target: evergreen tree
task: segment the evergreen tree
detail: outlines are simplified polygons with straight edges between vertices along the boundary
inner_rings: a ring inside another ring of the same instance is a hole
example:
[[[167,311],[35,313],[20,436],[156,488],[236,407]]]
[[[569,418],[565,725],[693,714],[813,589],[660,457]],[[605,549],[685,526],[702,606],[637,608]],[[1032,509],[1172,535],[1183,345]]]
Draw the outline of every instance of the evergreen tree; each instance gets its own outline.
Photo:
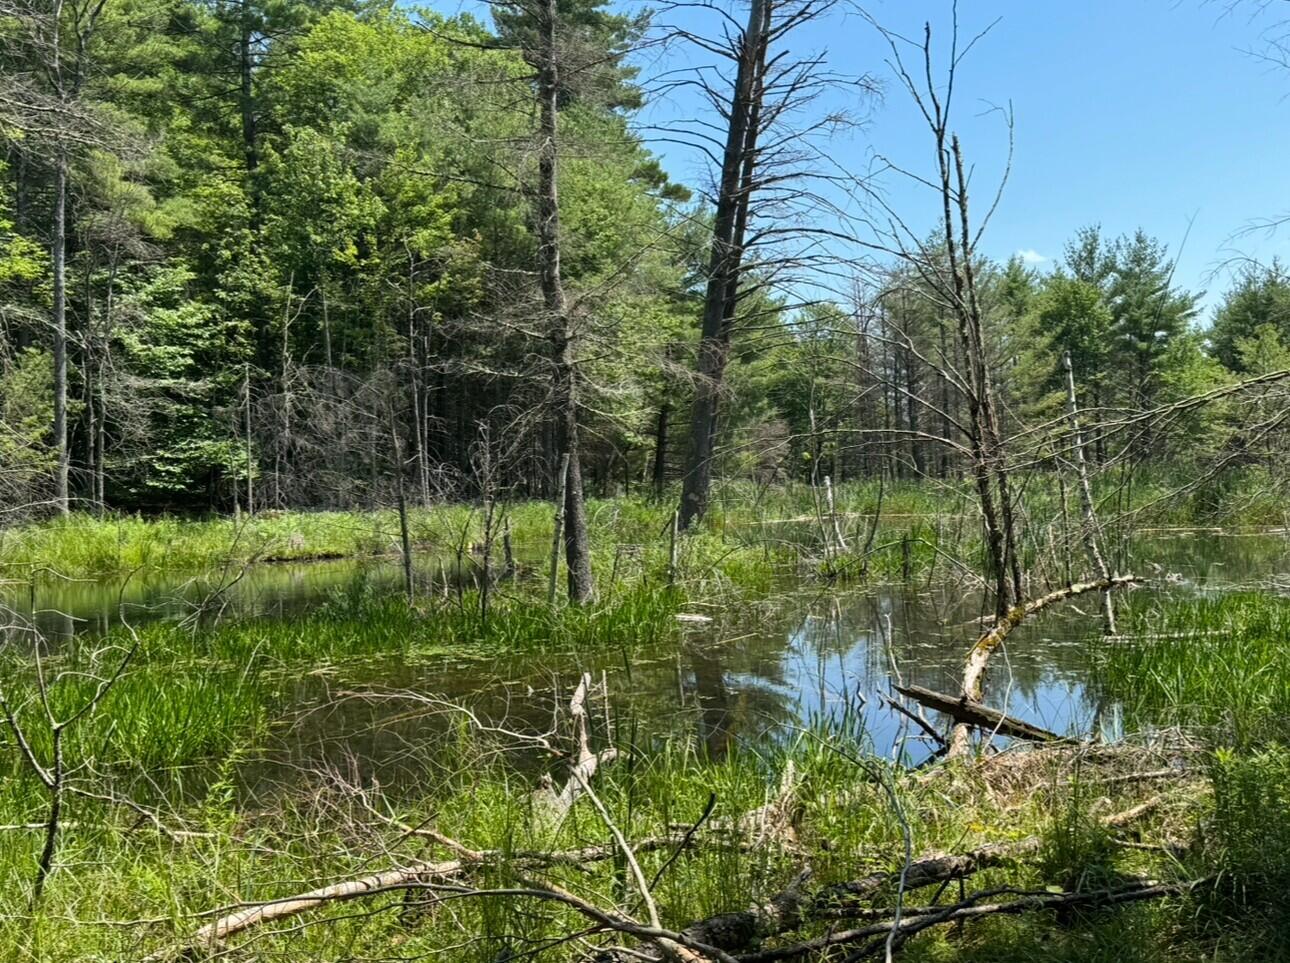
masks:
[[[1216,358],[1232,372],[1248,373],[1260,368],[1267,370],[1263,364],[1252,363],[1255,357],[1273,357],[1277,352],[1277,344],[1290,346],[1290,275],[1278,260],[1265,268],[1251,267],[1241,272],[1234,285],[1226,294],[1216,313],[1209,335],[1209,347]]]

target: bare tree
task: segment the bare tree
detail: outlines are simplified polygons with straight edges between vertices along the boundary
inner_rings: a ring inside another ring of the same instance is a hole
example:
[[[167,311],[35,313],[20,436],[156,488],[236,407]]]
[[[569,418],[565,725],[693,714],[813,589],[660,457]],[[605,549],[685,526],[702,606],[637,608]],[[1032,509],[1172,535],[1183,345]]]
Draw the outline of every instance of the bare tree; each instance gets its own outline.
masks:
[[[758,117],[764,95],[767,43],[772,0],[751,0],[747,23],[734,45],[737,69],[726,114],[727,125],[713,225],[700,341],[696,369],[697,376],[691,421],[691,449],[684,474],[680,513],[680,526],[688,527],[705,514],[711,481],[712,461],[717,432],[719,401],[730,344],[733,313],[738,287],[759,130]]]
[[[993,210],[992,204],[979,224],[974,224],[969,205],[969,182],[962,144],[951,126],[957,68],[981,35],[960,48],[957,9],[953,20],[948,61],[938,83],[930,23],[925,25],[922,41],[909,40],[872,21],[890,47],[890,65],[922,117],[935,149],[936,165],[930,177],[889,163],[887,168],[934,192],[940,223],[937,236],[928,240],[917,235],[883,195],[862,181],[861,192],[885,215],[886,225],[878,227],[878,239],[868,245],[904,264],[919,282],[919,295],[930,298],[950,316],[956,329],[959,366],[947,357],[927,361],[945,382],[953,385],[963,400],[967,417],[955,425],[964,438],[961,443],[920,431],[912,418],[906,434],[944,442],[967,454],[985,530],[986,551],[996,614],[1001,617],[1024,597],[1018,530],[1008,455],[999,412],[999,401],[979,282],[978,242]],[[907,375],[903,385],[893,379],[893,390],[905,400],[930,410],[949,423],[949,413],[938,407],[931,393],[911,390]],[[907,353],[917,350],[906,336],[896,340]],[[912,69],[905,59],[911,47],[920,63]]]
[[[39,708],[44,737],[41,741],[48,746],[47,757],[43,760],[22,718],[22,706],[14,703],[4,684],[0,679],[0,715],[17,747],[19,757],[48,794],[48,808],[44,826],[44,840],[35,871],[32,901],[39,902],[54,865],[66,796],[75,788],[69,785],[69,774],[75,771],[66,758],[66,736],[92,715],[125,672],[138,649],[139,641],[132,633],[132,640],[118,655],[107,648],[96,654],[91,663],[108,662],[107,672],[90,672],[95,685],[90,695],[61,717],[55,711],[50,692],[64,674],[68,679],[81,674],[69,672],[48,680],[42,652],[44,640],[36,635],[36,655],[34,667],[36,679],[36,702]],[[34,629],[25,626],[30,634],[35,635]]]
[[[664,130],[664,137],[693,145],[716,167],[711,198],[713,215],[704,291],[701,333],[695,367],[690,447],[684,464],[680,519],[685,528],[704,516],[710,496],[730,351],[738,326],[753,328],[769,314],[811,299],[803,294],[837,258],[819,243],[838,234],[819,225],[836,214],[826,186],[832,178],[817,143],[854,123],[850,114],[817,106],[824,93],[844,88],[853,99],[867,97],[874,89],[869,77],[849,78],[826,71],[822,55],[793,53],[791,38],[805,25],[822,18],[833,6],[832,0],[750,0],[747,21],[740,27],[727,14],[725,42],[687,30],[673,31],[682,41],[718,59],[718,70],[702,65],[663,85],[692,88],[724,122],[716,135],[711,121],[679,122]],[[734,67],[727,87],[719,81],[721,61]],[[773,294],[781,303],[769,304]]]

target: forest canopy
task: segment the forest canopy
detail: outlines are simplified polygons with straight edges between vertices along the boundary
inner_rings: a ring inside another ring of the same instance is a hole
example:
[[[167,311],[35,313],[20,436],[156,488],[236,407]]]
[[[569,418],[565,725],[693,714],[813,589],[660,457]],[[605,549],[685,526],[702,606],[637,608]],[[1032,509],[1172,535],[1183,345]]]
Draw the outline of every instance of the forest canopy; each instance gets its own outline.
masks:
[[[420,502],[477,492],[480,431],[504,450],[498,477],[520,496],[550,496],[559,458],[541,293],[540,129],[532,96],[541,20],[524,6],[498,7],[493,24],[377,2],[77,0],[54,7],[4,0],[0,180],[0,418],[4,505],[196,512],[244,507],[356,507],[387,502],[400,475]],[[908,259],[805,256],[765,242],[776,224],[800,222],[809,189],[782,186],[811,176],[803,154],[765,145],[784,130],[763,119],[762,146],[741,146],[758,168],[724,212],[719,184],[675,182],[637,124],[646,93],[639,71],[654,25],[591,0],[559,4],[559,255],[577,380],[582,472],[597,492],[665,485],[685,474],[695,424],[683,416],[697,387],[719,384],[719,443],[710,459],[724,472],[767,479],[874,474],[946,476],[965,464],[938,442],[963,412],[946,370],[955,363],[952,312]],[[1243,376],[1284,368],[1290,349],[1290,283],[1281,264],[1242,271],[1210,320],[1175,279],[1169,246],[1141,231],[1113,238],[1091,225],[1076,230],[1062,258],[1042,274],[1018,259],[995,264],[972,250],[1006,418],[1021,425],[1062,411],[1068,354],[1082,405],[1121,420]],[[706,372],[705,286],[725,270],[726,301],[721,370]],[[1138,439],[1137,453],[1164,460],[1196,452],[1195,424],[1176,420]],[[733,262],[721,263],[722,217],[736,230],[740,196],[751,236]],[[1238,443],[1219,413],[1207,417],[1201,446],[1212,453]],[[794,134],[816,136],[837,119],[798,119]],[[767,85],[783,116],[809,108]],[[803,68],[792,75],[799,91],[826,82]],[[1097,458],[1115,458],[1115,445],[1095,431]],[[402,463],[391,468],[390,431],[397,433]],[[788,23],[772,26],[766,42],[781,42]],[[848,279],[821,296],[821,278]],[[739,74],[725,78],[737,103]]]

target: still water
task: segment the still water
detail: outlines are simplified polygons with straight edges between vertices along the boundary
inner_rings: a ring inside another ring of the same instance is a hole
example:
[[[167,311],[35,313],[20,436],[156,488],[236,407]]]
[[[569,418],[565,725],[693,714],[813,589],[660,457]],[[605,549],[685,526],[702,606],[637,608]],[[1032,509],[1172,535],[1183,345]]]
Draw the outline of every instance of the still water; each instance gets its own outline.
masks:
[[[443,725],[443,711],[408,712],[398,698],[336,699],[337,691],[412,691],[468,704],[482,719],[539,732],[549,724],[552,704],[567,696],[584,670],[605,681],[618,737],[641,742],[681,735],[697,741],[715,758],[737,745],[783,740],[815,723],[845,725],[863,733],[877,752],[918,760],[930,751],[916,727],[882,703],[894,680],[956,693],[964,652],[979,630],[980,594],[970,583],[839,591],[809,580],[787,585],[772,598],[736,614],[715,613],[712,623],[685,624],[680,641],[644,650],[577,655],[476,656],[409,664],[395,660],[310,674],[297,682],[295,721],[278,732],[279,746],[296,770],[342,746],[346,757],[382,771],[385,784],[397,779],[399,752],[428,725]],[[70,581],[6,587],[4,601],[53,640],[77,633],[101,633],[121,621],[184,620],[214,608],[222,618],[291,618],[361,580],[380,591],[401,591],[401,569],[388,560],[261,565],[234,578],[134,579],[118,584]],[[1088,690],[1090,629],[1096,625],[1097,603],[1085,599],[1015,633],[993,662],[986,700],[1016,716],[1059,733],[1117,735],[1116,709],[1096,704]],[[1290,539],[1283,535],[1227,536],[1208,533],[1158,536],[1140,540],[1120,567],[1157,576],[1160,584],[1138,592],[1216,593],[1253,588],[1290,594]],[[422,579],[470,578],[435,561],[419,574]]]

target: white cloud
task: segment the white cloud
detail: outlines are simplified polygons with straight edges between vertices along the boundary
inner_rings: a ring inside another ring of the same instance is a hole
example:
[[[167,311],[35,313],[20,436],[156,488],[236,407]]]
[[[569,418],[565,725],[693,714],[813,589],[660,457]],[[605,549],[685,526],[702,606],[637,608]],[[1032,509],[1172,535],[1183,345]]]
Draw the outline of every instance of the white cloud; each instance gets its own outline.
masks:
[[[1033,249],[1020,249],[1016,253],[1023,263],[1029,265],[1037,265],[1047,262],[1049,258],[1039,253]]]

